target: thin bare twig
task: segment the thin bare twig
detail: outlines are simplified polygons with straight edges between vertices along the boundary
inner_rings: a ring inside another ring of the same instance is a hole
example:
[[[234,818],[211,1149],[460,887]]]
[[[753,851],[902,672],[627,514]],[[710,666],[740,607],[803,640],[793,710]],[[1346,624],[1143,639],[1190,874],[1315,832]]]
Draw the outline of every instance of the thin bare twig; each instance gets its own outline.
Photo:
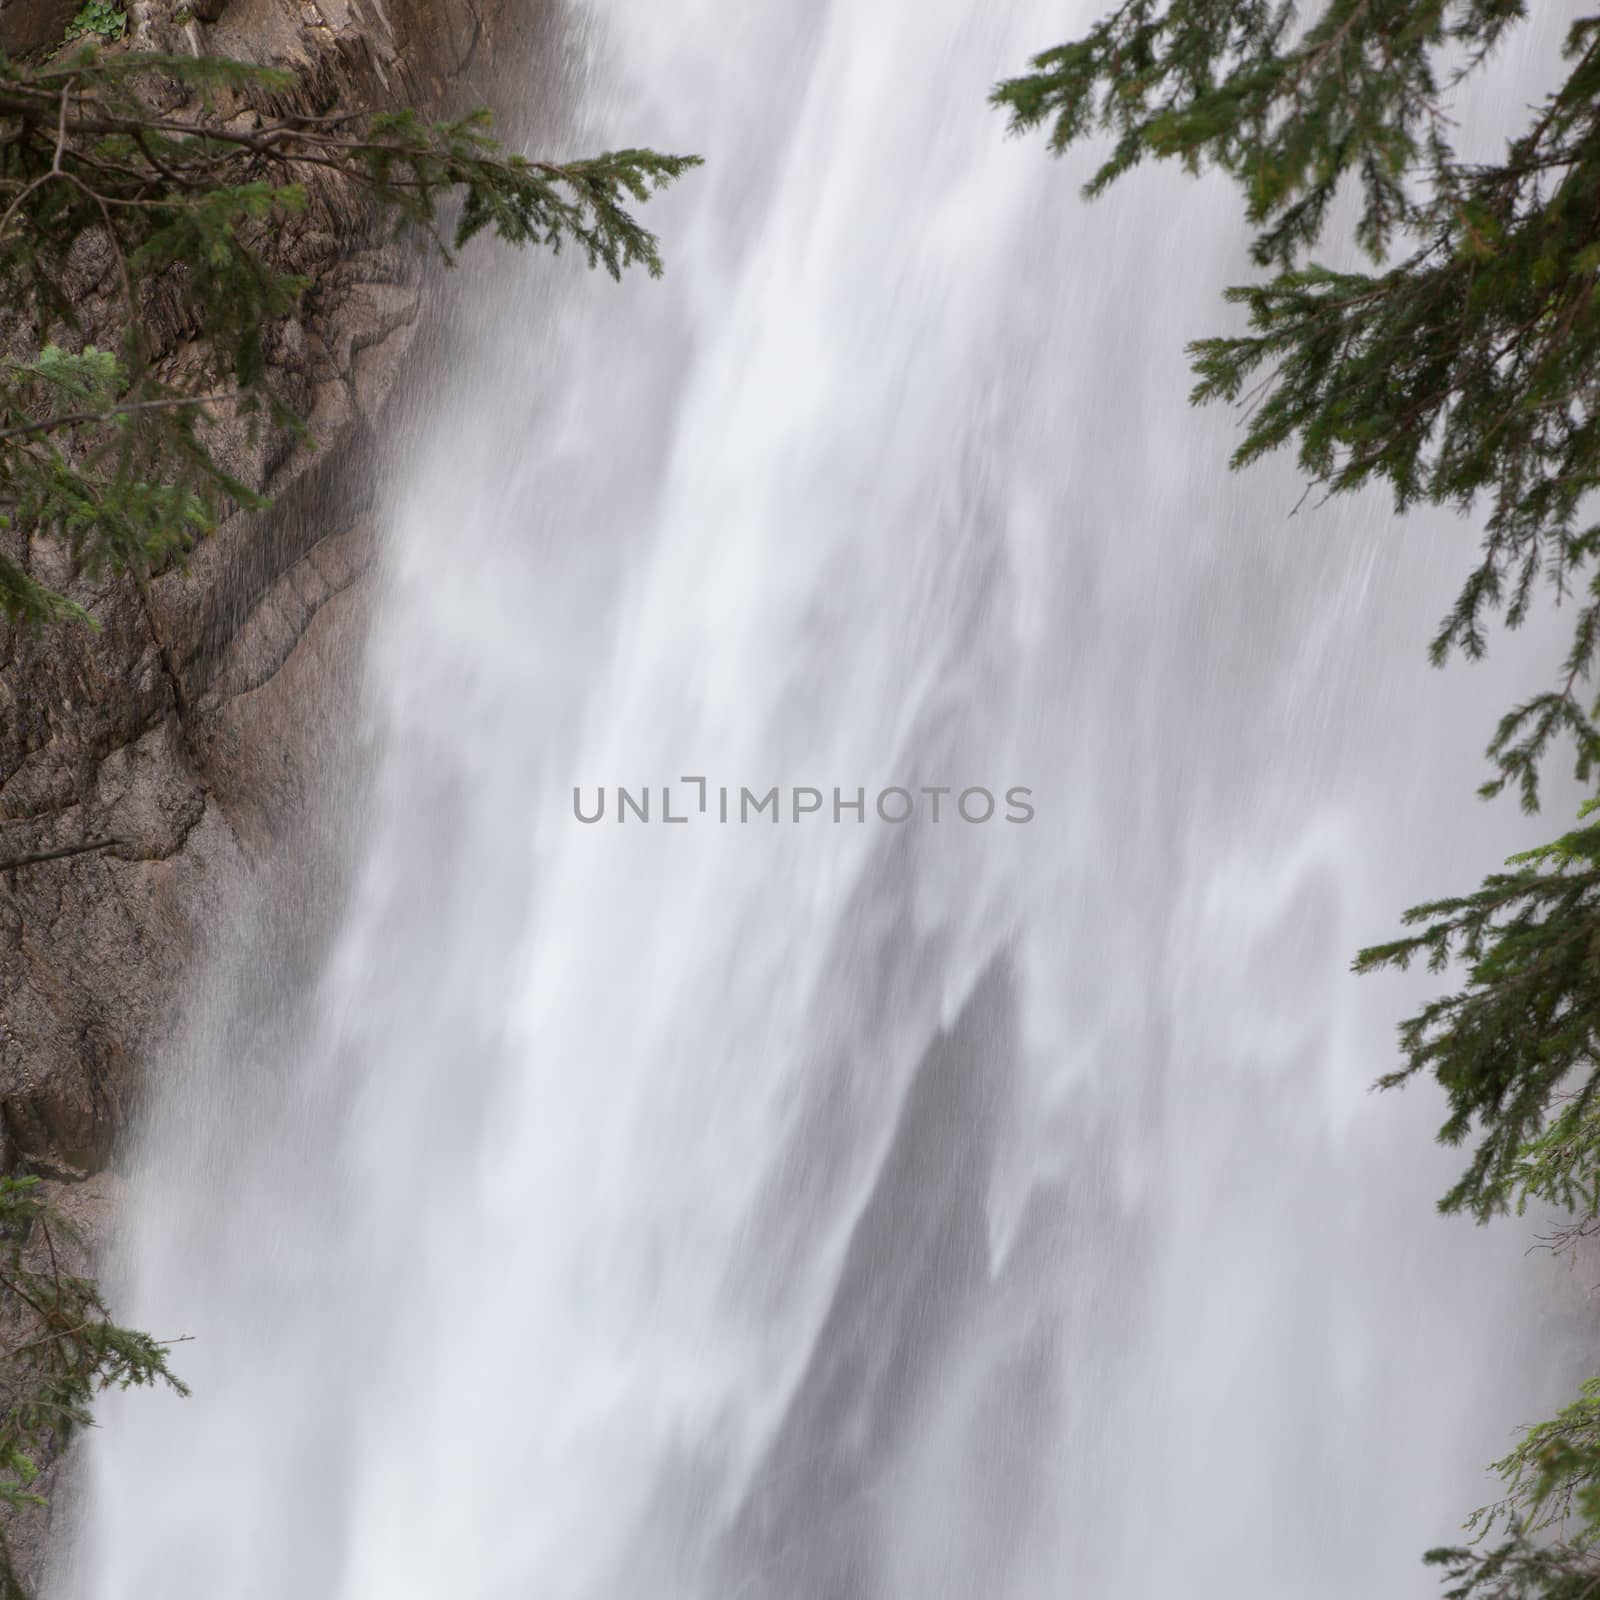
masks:
[[[42,421],[0,429],[0,441],[94,422],[110,420],[119,415],[155,409],[173,409],[243,398],[245,392],[240,389],[199,396],[173,396],[143,401],[120,403],[103,412],[82,412],[57,415]]]
[[[19,867],[91,853],[122,845],[127,842],[118,837],[107,837],[80,844],[31,853],[9,858],[0,858],[0,872],[8,871]]]

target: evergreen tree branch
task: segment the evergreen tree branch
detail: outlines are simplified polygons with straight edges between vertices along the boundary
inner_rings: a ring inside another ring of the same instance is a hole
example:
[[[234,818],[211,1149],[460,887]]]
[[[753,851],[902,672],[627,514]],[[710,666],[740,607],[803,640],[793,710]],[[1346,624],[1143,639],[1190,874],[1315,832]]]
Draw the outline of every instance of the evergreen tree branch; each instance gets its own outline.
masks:
[[[1437,973],[1458,962],[1465,968],[1465,983],[1457,992],[1436,998],[1400,1025],[1403,1067],[1379,1080],[1382,1087],[1395,1087],[1420,1074],[1432,1075],[1447,1092],[1449,1113],[1438,1134],[1441,1142],[1456,1147],[1475,1135],[1477,1144],[1466,1171],[1440,1202],[1445,1211],[1466,1211],[1482,1220],[1538,1200],[1564,1211],[1600,1211],[1600,821],[1591,802],[1576,828],[1545,847],[1518,856],[1471,894],[1418,905],[1403,920],[1415,933],[1359,952],[1355,970],[1403,969],[1420,957]]]
[[[1521,0],[1331,0],[1308,26],[1279,0],[1127,0],[1082,38],[1036,56],[1030,72],[994,90],[1016,133],[1044,127],[1057,153],[1099,134],[1112,145],[1085,187],[1094,196],[1147,157],[1222,169],[1241,188],[1265,281],[1228,291],[1247,314],[1250,332],[1193,343],[1194,402],[1237,404],[1255,382],[1234,467],[1292,446],[1309,481],[1335,495],[1386,482],[1399,512],[1421,503],[1488,510],[1481,555],[1429,647],[1433,661],[1484,655],[1490,616],[1520,627],[1543,577],[1557,601],[1581,592],[1565,688],[1510,711],[1490,742],[1488,795],[1510,786],[1536,809],[1541,764],[1560,740],[1570,744],[1580,780],[1600,772],[1600,682],[1596,682],[1599,529],[1587,514],[1600,467],[1600,75],[1600,17],[1580,17],[1568,30],[1566,78],[1495,162],[1463,162],[1452,148],[1448,98],[1527,14]],[[1360,197],[1355,237],[1376,268],[1343,273],[1306,259],[1321,241],[1335,196],[1348,184]]]
[[[71,1224],[43,1197],[37,1178],[0,1178],[0,1282],[8,1336],[0,1347],[0,1504],[16,1510],[41,1502],[35,1486],[41,1472],[65,1450],[79,1430],[90,1424],[93,1397],[107,1388],[166,1387],[183,1396],[189,1391],[169,1369],[167,1344],[115,1324],[96,1282],[66,1269],[57,1250],[56,1234],[73,1235]],[[0,1600],[30,1600],[4,1532],[0,1527]]]
[[[308,174],[348,186],[380,217],[439,251],[448,263],[478,233],[558,252],[569,245],[614,278],[635,267],[660,275],[659,241],[638,220],[635,209],[696,164],[698,159],[629,148],[573,162],[535,161],[506,150],[490,134],[487,112],[430,124],[409,111],[222,118],[205,97],[229,96],[230,110],[292,85],[287,75],[232,62],[82,48],[67,61],[32,68],[0,57],[0,293],[39,337],[33,357],[0,363],[0,528],[56,539],[83,571],[127,573],[138,583],[185,554],[229,506],[260,508],[265,500],[225,470],[210,443],[225,417],[306,436],[303,422],[275,389],[264,356],[265,330],[295,312],[307,283],[280,264],[279,225],[306,207]],[[80,343],[73,266],[85,238],[106,242],[115,268],[124,337],[113,352]],[[34,577],[21,560],[0,553],[0,615],[31,626],[84,613]],[[153,296],[175,290],[188,323],[185,339],[200,358],[176,372],[148,334]],[[204,98],[195,114],[157,112],[138,90],[157,74]]]

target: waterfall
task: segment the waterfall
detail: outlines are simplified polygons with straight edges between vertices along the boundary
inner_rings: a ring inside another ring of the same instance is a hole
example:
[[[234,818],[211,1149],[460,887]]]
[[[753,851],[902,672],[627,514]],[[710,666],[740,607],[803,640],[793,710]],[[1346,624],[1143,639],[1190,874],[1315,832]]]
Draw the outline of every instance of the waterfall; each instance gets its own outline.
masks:
[[[1429,671],[1423,645],[1469,562],[1472,531],[1453,518],[1395,518],[1381,495],[1304,508],[1291,462],[1228,474],[1236,418],[1188,409],[1184,341],[1222,327],[1221,287],[1249,274],[1236,195],[1225,185],[1146,170],[1090,208],[1076,197],[1084,168],[1007,137],[986,90],[1099,8],[1050,0],[594,0],[574,34],[568,149],[640,143],[707,155],[709,166],[650,207],[669,275],[616,286],[575,262],[474,252],[451,284],[450,358],[414,399],[425,424],[386,467],[387,541],[350,754],[324,796],[349,890],[335,938],[308,970],[278,957],[297,916],[280,894],[234,909],[144,1137],[115,1275],[126,1320],[170,1336],[194,1397],[114,1396],[91,1443],[64,1600],[799,1600],[1433,1594],[1417,1556],[1490,1494],[1481,1469],[1547,1401],[1526,1235],[1435,1216],[1452,1167],[1428,1090],[1369,1095],[1425,978],[1353,980],[1348,959],[1421,896],[1461,889],[1547,829],[1470,799],[1494,716],[1552,655],[1532,632],[1482,667]],[[1483,118],[1519,116],[1551,54],[1548,18],[1475,101]],[[994,794],[993,819],[965,821],[959,796]],[[886,822],[879,797],[903,789],[917,814]],[[1031,821],[1006,820],[1011,789],[1030,790]],[[777,787],[781,816],[738,814]]]

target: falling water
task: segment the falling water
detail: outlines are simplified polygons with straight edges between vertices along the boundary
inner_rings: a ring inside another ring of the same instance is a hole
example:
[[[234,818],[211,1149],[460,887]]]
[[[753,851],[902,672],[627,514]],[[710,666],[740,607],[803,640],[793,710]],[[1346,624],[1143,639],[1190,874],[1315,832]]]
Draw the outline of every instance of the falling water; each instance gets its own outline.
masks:
[[[1450,519],[1395,522],[1381,497],[1304,510],[1288,464],[1228,475],[1235,419],[1187,410],[1183,341],[1219,325],[1218,291],[1248,271],[1232,193],[1149,171],[1090,209],[1074,194],[1084,170],[1005,137],[986,88],[1071,27],[1058,0],[596,1],[570,42],[577,108],[559,142],[700,150],[712,164],[652,208],[670,275],[617,287],[569,262],[477,256],[453,284],[452,359],[414,397],[427,425],[388,468],[389,537],[353,759],[325,798],[348,844],[349,899],[331,949],[309,972],[278,960],[293,903],[237,908],[145,1142],[118,1272],[139,1325],[194,1336],[177,1354],[195,1397],[119,1399],[89,1454],[82,1529],[60,1593],[90,1600],[562,1600],[923,1597],[1422,1596],[1434,1588],[1416,1558],[1487,1494],[1481,1468],[1549,1395],[1530,1339],[1541,1283],[1520,1237],[1435,1217],[1451,1159],[1430,1149],[1433,1101],[1367,1094],[1417,982],[1351,979],[1347,960],[1418,896],[1464,887],[1534,834],[1469,797],[1492,717],[1549,653],[1532,637],[1485,667],[1430,673],[1421,644],[1467,563],[1471,531]],[[887,787],[1030,788],[1037,815],[1023,823],[881,822],[871,799]],[[1551,58],[1548,23],[1473,104],[1480,122],[1518,116]],[[820,817],[720,824],[721,787],[822,791]],[[576,822],[572,792],[652,789],[651,822]],[[868,806],[832,819],[833,789]]]

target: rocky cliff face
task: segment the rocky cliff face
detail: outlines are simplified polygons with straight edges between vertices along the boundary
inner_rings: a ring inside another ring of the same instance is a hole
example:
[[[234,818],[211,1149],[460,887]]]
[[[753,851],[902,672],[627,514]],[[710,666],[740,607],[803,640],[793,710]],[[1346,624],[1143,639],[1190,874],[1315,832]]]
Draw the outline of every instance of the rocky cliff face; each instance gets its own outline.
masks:
[[[38,541],[25,552],[35,569],[87,607],[99,626],[29,634],[0,624],[0,860],[115,839],[109,848],[0,871],[0,1164],[72,1181],[102,1170],[174,1018],[181,977],[241,883],[295,828],[337,720],[318,714],[348,686],[372,541],[370,459],[418,323],[420,269],[416,251],[377,237],[355,199],[324,187],[284,241],[295,268],[313,280],[301,318],[272,333],[271,358],[319,444],[315,452],[274,441],[234,449],[239,472],[274,497],[270,514],[235,518],[197,550],[187,570],[155,579],[146,599],[124,580],[91,581],[61,568],[59,552]],[[461,0],[229,0],[222,6],[134,0],[128,36],[131,47],[227,55],[294,68],[313,107],[409,104],[431,109],[488,99],[487,74],[516,27],[505,13]],[[0,46],[15,51],[61,37],[60,0],[3,0]],[[111,266],[87,251],[82,289],[89,327]]]
[[[402,370],[430,346],[421,309],[433,281],[415,248],[381,238],[354,197],[323,186],[283,240],[291,268],[312,280],[300,319],[273,330],[269,353],[284,390],[310,424],[317,449],[234,440],[228,465],[274,499],[270,513],[235,517],[197,549],[187,568],[154,579],[146,598],[127,580],[92,581],[67,569],[51,544],[13,538],[12,551],[87,608],[99,626],[26,633],[0,622],[0,861],[114,839],[110,847],[0,870],[0,1170],[42,1174],[92,1250],[116,1213],[113,1153],[179,1020],[190,977],[236,929],[253,881],[289,887],[278,915],[314,942],[338,897],[316,852],[301,848],[302,829],[327,808],[325,767],[348,762],[353,693],[374,542],[373,470],[379,442],[395,425]],[[132,0],[128,46],[223,55],[296,69],[309,108],[409,105],[441,114],[492,101],[491,80],[547,36],[543,0]],[[0,0],[0,50],[52,49],[81,0]],[[35,1584],[60,1527],[59,1462],[39,1482],[52,1503],[6,1519],[12,1548]],[[86,250],[80,289],[86,330],[108,344],[109,263]],[[177,349],[185,336],[177,317],[160,332]],[[0,313],[0,345],[15,336]]]

